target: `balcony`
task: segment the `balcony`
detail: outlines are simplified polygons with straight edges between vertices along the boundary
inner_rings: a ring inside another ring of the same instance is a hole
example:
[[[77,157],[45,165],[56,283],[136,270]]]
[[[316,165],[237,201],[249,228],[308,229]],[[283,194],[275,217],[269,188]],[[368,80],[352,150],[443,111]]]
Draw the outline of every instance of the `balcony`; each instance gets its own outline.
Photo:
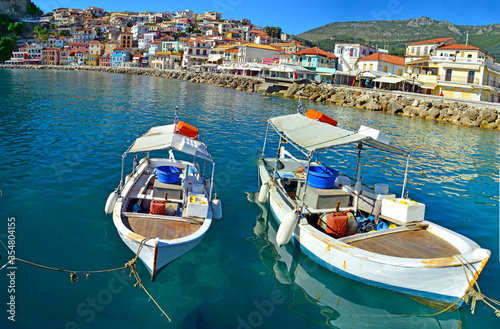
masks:
[[[313,62],[302,61],[300,65],[304,67],[311,68],[329,68],[334,69],[336,68],[334,64],[329,64]]]
[[[467,64],[474,64],[485,65],[486,63],[485,59],[473,58],[452,57],[438,56],[431,56],[430,59],[431,61],[440,62],[451,62]]]

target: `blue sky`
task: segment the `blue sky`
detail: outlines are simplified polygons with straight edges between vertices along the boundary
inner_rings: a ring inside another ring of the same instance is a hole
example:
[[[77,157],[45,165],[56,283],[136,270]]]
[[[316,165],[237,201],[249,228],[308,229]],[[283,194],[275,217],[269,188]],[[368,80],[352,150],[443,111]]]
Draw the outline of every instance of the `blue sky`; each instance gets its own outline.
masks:
[[[500,1],[496,0],[472,1],[457,0],[453,1],[407,0],[334,0],[314,1],[284,0],[267,1],[233,0],[196,0],[184,1],[150,0],[145,1],[129,0],[31,0],[46,12],[58,7],[77,8],[83,9],[92,6],[100,7],[108,11],[173,11],[190,9],[197,13],[202,13],[206,11],[215,11],[223,13],[223,18],[229,18],[236,19],[247,18],[251,20],[253,24],[263,26],[280,26],[285,33],[298,34],[332,22],[347,21],[382,20],[401,20],[426,16],[439,21],[445,20],[457,25],[484,25],[500,23]]]

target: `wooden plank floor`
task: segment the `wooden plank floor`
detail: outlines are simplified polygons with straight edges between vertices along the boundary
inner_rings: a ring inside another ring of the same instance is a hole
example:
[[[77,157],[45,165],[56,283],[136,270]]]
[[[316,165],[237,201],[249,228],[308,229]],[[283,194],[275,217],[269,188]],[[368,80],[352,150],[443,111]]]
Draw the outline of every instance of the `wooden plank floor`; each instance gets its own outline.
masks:
[[[460,253],[453,245],[431,233],[426,230],[409,230],[390,234],[378,236],[366,239],[354,241],[349,244],[355,247],[380,254],[397,257],[412,258],[437,258],[450,257]]]
[[[199,224],[195,224],[165,219],[151,218],[138,218],[133,216],[125,217],[124,215],[123,223],[131,230],[136,233],[145,237],[150,237],[164,239],[175,239],[190,235],[197,231],[202,226]]]

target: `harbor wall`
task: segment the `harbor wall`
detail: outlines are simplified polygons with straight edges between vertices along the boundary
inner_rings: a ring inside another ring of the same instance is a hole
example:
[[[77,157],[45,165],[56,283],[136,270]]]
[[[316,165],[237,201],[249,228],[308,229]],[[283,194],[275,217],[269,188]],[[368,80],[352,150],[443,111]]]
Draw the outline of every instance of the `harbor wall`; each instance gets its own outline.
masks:
[[[378,90],[328,84],[304,83],[294,83],[287,87],[266,83],[260,78],[217,73],[137,68],[77,66],[12,65],[0,65],[0,69],[16,69],[55,70],[70,71],[70,70],[103,72],[108,73],[144,75],[169,78],[200,83],[208,83],[218,86],[254,92],[260,91],[266,94],[298,99],[299,98],[313,102],[324,102],[336,105],[373,111],[377,111],[409,117],[434,120],[471,127],[480,127],[492,129],[500,129],[500,104],[446,98],[435,96],[394,91]]]

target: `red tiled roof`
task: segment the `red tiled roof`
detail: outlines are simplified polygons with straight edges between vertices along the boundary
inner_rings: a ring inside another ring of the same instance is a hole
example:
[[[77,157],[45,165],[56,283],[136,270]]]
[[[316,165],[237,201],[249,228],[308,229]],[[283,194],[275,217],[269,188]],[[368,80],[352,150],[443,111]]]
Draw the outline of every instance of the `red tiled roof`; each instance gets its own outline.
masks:
[[[295,55],[318,55],[330,58],[330,59],[334,59],[337,58],[336,56],[331,53],[329,53],[317,47],[315,47],[311,48],[305,49],[295,53]]]
[[[470,45],[460,44],[452,44],[452,45],[440,47],[436,49],[442,50],[444,49],[453,50],[478,50],[483,52],[485,52],[480,49],[476,47]]]
[[[401,57],[391,55],[383,53],[376,53],[359,59],[359,61],[377,61],[391,63],[396,65],[405,66],[405,59]]]
[[[409,43],[408,45],[428,44],[435,44],[450,40],[452,40],[452,38],[436,38],[438,39],[434,39],[421,41]]]

